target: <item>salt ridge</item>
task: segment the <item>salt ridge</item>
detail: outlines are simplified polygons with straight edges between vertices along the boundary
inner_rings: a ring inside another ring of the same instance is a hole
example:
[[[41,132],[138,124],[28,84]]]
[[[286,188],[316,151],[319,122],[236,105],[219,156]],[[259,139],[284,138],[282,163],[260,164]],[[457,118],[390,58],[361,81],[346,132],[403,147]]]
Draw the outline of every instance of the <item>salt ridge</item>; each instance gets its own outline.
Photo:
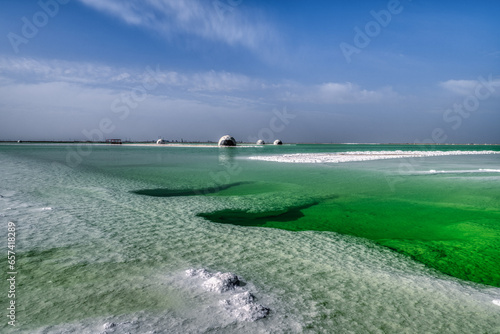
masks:
[[[432,170],[421,172],[418,173],[422,174],[460,174],[481,173],[500,173],[500,169],[476,169],[474,170]]]
[[[407,158],[414,158],[440,156],[463,155],[474,155],[495,154],[499,154],[500,152],[494,151],[410,151],[405,151],[397,150],[395,151],[353,151],[334,153],[304,153],[277,155],[261,156],[255,156],[249,157],[249,159],[256,160],[276,162],[297,163],[333,163],[350,162],[376,160],[386,159]]]

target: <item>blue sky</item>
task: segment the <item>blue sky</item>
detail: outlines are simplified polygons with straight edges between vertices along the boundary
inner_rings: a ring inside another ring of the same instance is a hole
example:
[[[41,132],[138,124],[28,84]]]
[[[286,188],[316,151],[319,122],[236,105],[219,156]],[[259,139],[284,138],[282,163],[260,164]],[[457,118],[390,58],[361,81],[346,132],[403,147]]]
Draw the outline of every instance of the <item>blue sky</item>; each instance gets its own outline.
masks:
[[[0,140],[76,140],[110,138],[153,140],[157,138],[214,141],[226,133],[244,141],[264,136],[268,140],[279,138],[286,142],[387,142],[500,143],[500,1],[432,1],[428,0],[352,1],[172,0],[54,0],[28,1],[1,0],[2,9],[0,16]]]

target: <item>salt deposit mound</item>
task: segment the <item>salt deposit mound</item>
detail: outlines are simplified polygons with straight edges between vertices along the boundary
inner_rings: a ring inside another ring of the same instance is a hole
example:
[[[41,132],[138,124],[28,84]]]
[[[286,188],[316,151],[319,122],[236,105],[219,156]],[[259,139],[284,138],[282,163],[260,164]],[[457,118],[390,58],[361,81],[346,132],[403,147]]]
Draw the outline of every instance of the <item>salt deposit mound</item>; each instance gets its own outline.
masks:
[[[269,313],[269,309],[259,304],[255,303],[255,296],[249,292],[244,292],[232,295],[229,299],[222,300],[218,303],[230,314],[235,318],[244,321],[255,321],[266,317]]]
[[[204,268],[200,269],[190,269],[186,270],[186,276],[191,278],[198,279],[201,283],[201,287],[210,292],[219,293],[227,298],[219,300],[219,305],[230,315],[238,321],[255,321],[264,318],[269,314],[270,310],[262,305],[255,302],[256,298],[253,294],[240,286],[242,282],[238,276],[232,273],[211,273]]]
[[[203,287],[209,291],[219,292],[220,293],[235,289],[239,281],[238,277],[234,274],[230,273],[223,273],[217,272],[211,277],[203,283]]]

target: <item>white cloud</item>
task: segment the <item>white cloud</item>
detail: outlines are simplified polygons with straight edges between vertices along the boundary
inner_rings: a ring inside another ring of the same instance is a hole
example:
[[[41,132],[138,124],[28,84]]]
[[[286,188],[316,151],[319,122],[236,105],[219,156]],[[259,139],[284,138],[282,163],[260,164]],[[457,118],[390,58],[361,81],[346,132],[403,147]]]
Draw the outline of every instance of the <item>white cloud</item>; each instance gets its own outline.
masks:
[[[371,109],[370,104],[386,104],[401,98],[390,87],[370,90],[349,82],[341,83],[329,82],[317,85],[306,85],[290,82],[270,82],[236,73],[212,71],[189,73],[166,71],[152,65],[150,69],[122,68],[94,63],[24,58],[0,58],[0,134],[4,138],[17,138],[18,134],[29,133],[34,138],[43,138],[44,133],[51,138],[73,138],[82,139],[82,130],[96,128],[102,118],[111,118],[118,128],[112,135],[129,136],[144,139],[153,131],[156,135],[168,127],[168,133],[179,135],[184,131],[193,131],[199,135],[196,139],[213,139],[210,134],[229,131],[238,128],[243,137],[268,125],[269,115],[274,108],[286,106],[298,110],[321,110],[331,115],[332,105],[348,104],[354,107],[347,110],[336,110],[337,115],[355,113],[360,110]],[[151,84],[152,77],[158,84],[151,89],[147,89],[145,95],[135,88]],[[125,120],[121,117],[130,114]]]
[[[14,81],[31,83],[40,82],[61,82],[100,86],[118,89],[122,89],[140,84],[150,79],[153,72],[155,81],[167,88],[174,88],[191,92],[226,92],[257,89],[263,85],[260,81],[237,73],[209,71],[194,73],[181,73],[174,71],[164,71],[158,67],[152,66],[143,70],[118,68],[105,65],[82,62],[73,62],[57,60],[38,60],[30,58],[0,58],[0,72],[5,83]]]
[[[192,76],[192,80],[193,86],[192,90],[224,91],[238,90],[247,89],[255,89],[259,87],[259,82],[248,77],[243,75],[230,73],[226,72],[222,72],[208,71],[210,72],[199,73]]]
[[[140,70],[132,68],[118,68],[106,65],[83,62],[74,62],[58,60],[40,60],[29,58],[0,58],[0,71],[2,79],[5,85],[14,82],[31,84],[57,82],[104,88],[117,92],[130,90],[149,81],[153,78],[159,85],[158,89],[150,93],[159,94],[178,95],[195,99],[201,97],[205,102],[209,96],[221,98],[224,94],[232,96],[223,97],[227,101],[236,97],[242,101],[249,102],[252,98],[257,104],[279,101],[329,105],[330,104],[357,104],[376,103],[392,101],[398,98],[398,94],[390,87],[384,87],[373,90],[363,88],[356,84],[349,82],[342,83],[332,82],[308,86],[291,82],[282,82],[274,83],[240,74],[222,71],[207,71],[191,73],[164,70],[155,65]],[[449,87],[457,87],[448,83]]]
[[[175,0],[79,0],[83,3],[95,9],[116,17],[131,25],[147,28],[157,32],[169,38],[177,34],[187,34],[213,41],[219,41],[233,46],[240,45],[257,52],[263,44],[275,43],[276,35],[272,27],[246,8],[243,16],[241,9],[225,2],[217,1],[185,0],[181,1]],[[248,19],[252,15],[252,20]]]
[[[210,129],[228,125],[237,121],[242,112],[248,119],[240,122],[246,124],[252,123],[251,112],[266,103],[250,97],[247,92],[263,86],[258,80],[239,74],[224,72],[209,71],[196,73],[181,73],[173,71],[164,71],[152,66],[150,71],[127,68],[118,68],[99,64],[72,62],[57,60],[40,60],[28,58],[0,58],[0,135],[2,139],[16,138],[21,134],[29,133],[32,139],[76,138],[83,139],[81,131],[97,127],[102,118],[110,118],[117,126],[116,134],[124,136],[145,136],[140,132],[147,128],[158,129],[167,128],[171,131],[187,130],[190,122],[200,129],[206,126]],[[140,91],[137,99],[133,99],[134,89],[151,84],[152,72],[158,85],[151,89],[147,89],[143,99]],[[214,139],[209,136],[197,139]],[[129,115],[125,120],[121,117],[125,115]],[[265,105],[266,110],[273,109]],[[208,129],[203,134],[208,136]],[[126,108],[130,112],[122,112]]]
[[[491,75],[487,78],[483,78],[476,80],[449,80],[444,82],[440,82],[439,85],[442,88],[454,94],[466,96],[468,95],[475,94],[477,89],[480,87],[485,87],[481,89],[487,89],[493,93],[500,91],[499,86],[500,88],[500,79],[493,79]]]
[[[387,87],[377,90],[367,90],[349,82],[345,83],[324,83],[318,87],[318,98],[325,103],[334,103],[338,104],[349,103],[370,103],[379,102],[389,98],[394,98],[397,94],[393,91],[391,87]]]
[[[477,86],[478,82],[475,80],[447,80],[449,81],[441,82],[439,85],[446,90],[460,95],[467,95],[473,93],[475,87]]]
[[[107,83],[115,81],[125,81],[127,74],[120,71],[109,66],[80,62],[75,62],[56,60],[38,60],[31,58],[10,58],[0,57],[0,71],[3,75],[15,80],[21,81],[34,82],[46,82],[57,81],[87,84]]]
[[[195,140],[216,140],[225,132],[239,133],[241,138],[251,125],[255,128],[261,126],[253,115],[255,100],[231,99],[210,95],[190,95],[184,96],[163,94],[149,95],[143,100],[133,102],[133,106],[127,108],[125,103],[120,102],[118,110],[113,108],[113,102],[121,99],[127,91],[121,92],[111,89],[64,82],[38,82],[33,84],[21,83],[13,83],[0,87],[0,140],[44,140],[67,139],[87,140],[85,133],[94,129],[98,129],[103,119],[111,119],[113,131],[105,134],[105,137],[132,138],[137,140],[154,139],[159,135],[177,139],[182,137]],[[271,111],[273,107],[266,107],[265,110]],[[127,113],[121,110],[128,109]]]
[[[329,82],[309,87],[305,87],[298,85],[288,90],[282,99],[294,102],[303,102],[317,104],[357,104],[376,103],[394,101],[399,95],[393,91],[392,87],[385,87],[375,90],[368,90],[350,82],[342,83]]]

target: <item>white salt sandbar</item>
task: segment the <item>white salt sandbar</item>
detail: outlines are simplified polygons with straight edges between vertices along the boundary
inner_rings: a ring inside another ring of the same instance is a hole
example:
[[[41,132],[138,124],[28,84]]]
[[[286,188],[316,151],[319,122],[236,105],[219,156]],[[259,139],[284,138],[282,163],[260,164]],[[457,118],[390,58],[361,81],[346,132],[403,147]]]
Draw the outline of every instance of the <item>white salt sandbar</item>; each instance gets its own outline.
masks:
[[[298,163],[333,163],[350,162],[376,160],[386,159],[405,158],[431,157],[436,156],[465,155],[500,154],[500,152],[496,151],[402,151],[399,150],[395,151],[356,151],[333,153],[304,153],[277,155],[259,156],[248,157],[249,159],[275,162]]]
[[[461,174],[482,173],[500,173],[500,169],[475,169],[473,170],[432,170],[421,172],[416,173],[418,174]]]

